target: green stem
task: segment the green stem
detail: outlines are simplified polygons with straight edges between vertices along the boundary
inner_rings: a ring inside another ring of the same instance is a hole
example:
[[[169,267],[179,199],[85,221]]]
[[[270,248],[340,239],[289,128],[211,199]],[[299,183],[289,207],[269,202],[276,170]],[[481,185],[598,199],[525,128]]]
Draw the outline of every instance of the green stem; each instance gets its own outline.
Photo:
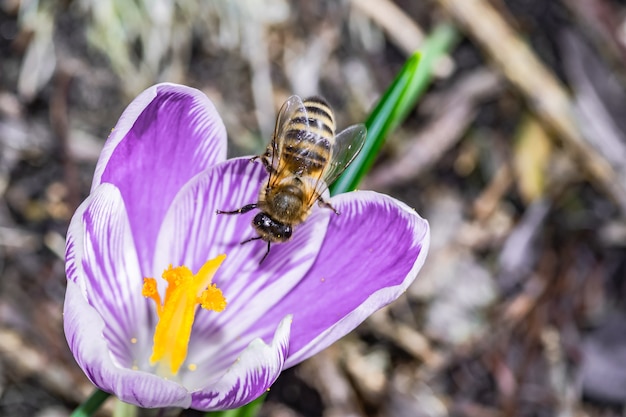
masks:
[[[96,389],[87,400],[76,409],[74,411],[69,417],[88,417],[95,413],[106,400],[110,395],[110,394],[100,390]]]
[[[137,406],[124,402],[116,398],[115,406],[114,408],[113,417],[137,417],[139,410]]]

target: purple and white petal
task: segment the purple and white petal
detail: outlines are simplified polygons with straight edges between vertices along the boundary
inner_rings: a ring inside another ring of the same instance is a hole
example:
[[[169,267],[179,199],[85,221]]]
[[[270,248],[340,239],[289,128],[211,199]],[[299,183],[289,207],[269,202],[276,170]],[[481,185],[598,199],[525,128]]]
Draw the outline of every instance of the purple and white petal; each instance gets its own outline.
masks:
[[[413,281],[424,262],[429,246],[429,225],[405,204],[373,192],[355,192],[334,197],[331,202],[341,213],[340,217],[316,205],[305,223],[297,226],[291,241],[272,245],[270,255],[260,264],[268,244],[258,239],[241,246],[240,242],[258,236],[250,223],[259,210],[234,215],[216,214],[216,209],[231,211],[257,201],[259,190],[268,181],[264,166],[242,158],[226,161],[226,135],[224,126],[212,103],[199,90],[172,84],[159,84],[145,91],[129,105],[107,141],[96,169],[91,194],[73,216],[67,238],[66,255],[67,288],[63,322],[67,340],[79,365],[95,385],[129,403],[148,408],[173,407],[218,410],[236,408],[255,399],[269,388],[282,370],[312,356],[349,332],[376,310],[396,299]],[[165,283],[158,278],[169,265],[186,265],[195,272],[207,261],[224,252],[228,256],[213,279],[228,300],[228,307],[220,313],[198,309],[188,349],[188,356],[175,382],[155,375],[149,361],[156,318],[155,306],[142,296],[143,277],[155,277],[163,296]]]
[[[291,320],[291,315],[283,318],[275,332],[272,343],[267,345],[260,339],[254,339],[221,378],[216,382],[207,387],[192,393],[192,408],[204,411],[231,409],[245,405],[262,395],[275,381],[284,367],[284,363],[289,347],[289,340]],[[202,369],[197,369],[197,381],[191,383],[203,383]],[[212,376],[204,375],[204,381]]]
[[[79,208],[73,217],[68,233],[66,264],[68,280],[76,282],[86,300],[107,323],[103,333],[108,343],[110,351],[120,364],[129,367],[140,358],[147,360],[151,343],[151,332],[148,326],[151,322],[149,302],[141,295],[143,280],[137,260],[134,243],[124,205],[118,189],[110,184],[101,184]]]
[[[352,330],[374,312],[397,298],[412,283],[423,264],[428,250],[430,236],[428,223],[412,209],[393,198],[373,192],[361,191],[336,196],[330,201],[342,214],[331,218],[323,245],[316,261],[303,280],[264,317],[265,322],[276,322],[286,314],[294,314],[289,353],[286,367],[292,366],[322,350]]]
[[[204,94],[195,89],[173,84],[159,84],[145,91],[129,105],[107,141],[96,168],[92,190],[102,183],[112,183],[119,189],[126,204],[142,270],[151,265],[154,246],[160,225],[169,206],[182,186],[200,172],[225,159],[226,153],[226,134],[224,125],[214,106]]]
[[[77,362],[94,385],[107,392],[112,393],[123,401],[145,408],[170,407],[188,408],[191,404],[191,396],[185,388],[178,384],[149,373],[135,370],[120,366],[111,354],[106,340],[103,336],[105,325],[103,318],[87,301],[79,285],[72,281],[68,280],[64,309],[64,329],[69,346]]]
[[[189,359],[193,362],[212,362],[216,373],[222,372],[250,341],[260,335],[266,335],[267,342],[279,321],[271,323],[272,331],[267,333],[256,324],[286,294],[302,279],[313,263],[322,244],[329,217],[334,215],[331,210],[316,208],[307,222],[296,229],[293,239],[286,243],[273,245],[269,254],[263,263],[259,264],[266,251],[267,244],[261,240],[240,245],[241,241],[257,235],[250,222],[258,210],[245,214],[235,215],[216,214],[216,209],[233,210],[257,201],[259,188],[267,181],[267,175],[261,163],[250,163],[248,158],[230,160],[216,166],[195,178],[178,195],[165,219],[157,245],[154,271],[160,271],[171,263],[175,265],[186,265],[197,271],[205,261],[225,252],[227,257],[213,280],[222,290],[228,301],[227,309],[219,314],[202,310],[198,311],[189,348]],[[214,361],[216,354],[225,360]],[[204,342],[210,338],[211,344]]]

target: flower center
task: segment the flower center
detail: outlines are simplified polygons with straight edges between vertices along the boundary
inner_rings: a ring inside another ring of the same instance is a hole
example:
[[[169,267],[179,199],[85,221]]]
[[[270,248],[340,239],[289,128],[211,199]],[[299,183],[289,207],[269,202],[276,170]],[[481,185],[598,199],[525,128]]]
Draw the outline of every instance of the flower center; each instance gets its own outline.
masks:
[[[144,278],[142,295],[152,299],[156,304],[158,319],[153,340],[153,349],[150,361],[151,365],[158,364],[157,374],[165,377],[177,374],[180,367],[186,359],[191,332],[197,306],[213,311],[220,312],[226,308],[226,301],[221,290],[211,283],[213,276],[227,255],[220,255],[215,258],[206,262],[195,275],[186,266],[170,267],[162,273],[162,277],[168,284],[163,302],[158,292],[156,280],[152,278]]]

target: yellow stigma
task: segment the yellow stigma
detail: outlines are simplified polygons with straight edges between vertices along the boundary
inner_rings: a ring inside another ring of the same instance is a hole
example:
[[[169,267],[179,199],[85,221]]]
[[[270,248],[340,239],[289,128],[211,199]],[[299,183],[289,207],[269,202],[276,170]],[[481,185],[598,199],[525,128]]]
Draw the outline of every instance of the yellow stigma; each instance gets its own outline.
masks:
[[[152,365],[159,364],[158,373],[163,376],[176,375],[186,358],[196,309],[199,304],[205,309],[220,312],[226,308],[226,301],[221,290],[211,283],[213,276],[227,255],[220,255],[215,258],[206,262],[195,275],[186,266],[170,267],[162,273],[162,277],[168,284],[163,302],[158,292],[156,280],[152,278],[144,278],[142,295],[153,300],[157,308],[158,319],[153,340],[153,351],[150,360]]]

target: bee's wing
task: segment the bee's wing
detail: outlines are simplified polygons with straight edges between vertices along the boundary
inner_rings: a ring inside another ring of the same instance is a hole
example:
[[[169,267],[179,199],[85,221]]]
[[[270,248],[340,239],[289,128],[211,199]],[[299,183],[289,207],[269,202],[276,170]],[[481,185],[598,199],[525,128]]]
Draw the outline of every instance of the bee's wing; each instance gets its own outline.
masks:
[[[272,139],[270,145],[271,156],[270,157],[272,167],[277,171],[281,155],[286,131],[289,129],[289,125],[295,114],[306,112],[302,99],[298,95],[293,95],[286,100],[282,106],[277,117],[276,123]]]
[[[322,178],[328,187],[330,186],[354,159],[362,148],[366,138],[367,130],[364,124],[357,124],[349,127],[336,135],[334,144],[332,149],[331,160],[324,172]]]

